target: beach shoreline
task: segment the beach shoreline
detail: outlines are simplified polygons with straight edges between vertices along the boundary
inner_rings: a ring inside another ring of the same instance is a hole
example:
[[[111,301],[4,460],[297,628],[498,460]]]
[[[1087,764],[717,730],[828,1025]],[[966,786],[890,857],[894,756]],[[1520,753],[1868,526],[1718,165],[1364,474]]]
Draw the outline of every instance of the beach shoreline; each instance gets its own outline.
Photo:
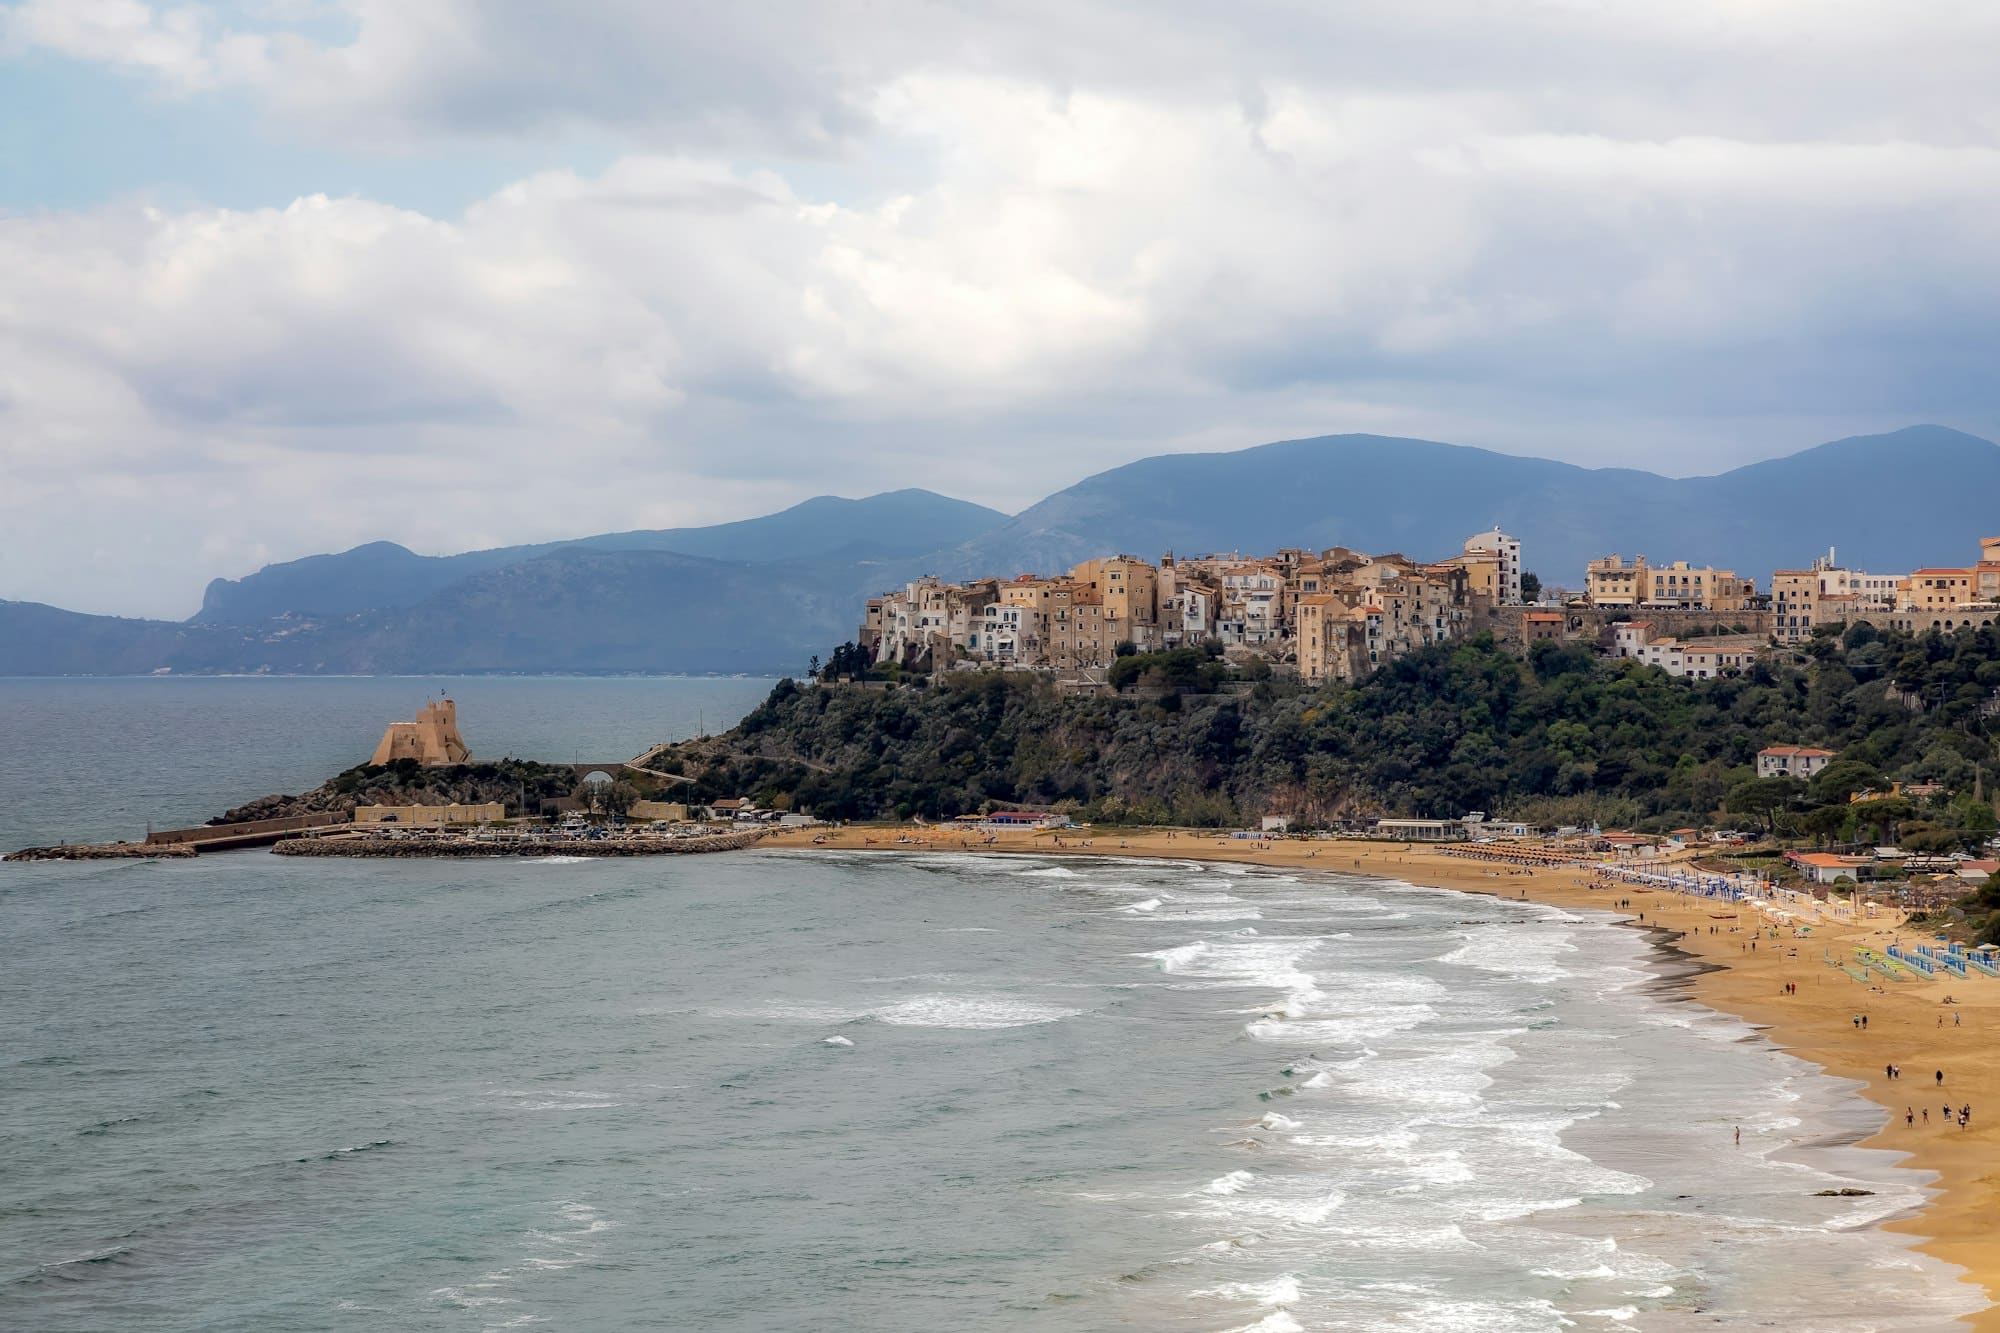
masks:
[[[1756,937],[1757,914],[1746,906],[1629,886],[1593,887],[1588,869],[1503,867],[1446,855],[1435,846],[1333,840],[1256,842],[1196,831],[1068,831],[1059,846],[1048,831],[1006,831],[986,840],[923,834],[904,825],[792,831],[764,841],[766,850],[985,853],[1225,861],[1291,871],[1321,870],[1370,876],[1563,908],[1612,913],[1649,934],[1663,962],[1661,981],[1712,1010],[1740,1019],[1781,1050],[1853,1085],[1858,1095],[1883,1110],[1885,1123],[1853,1146],[1907,1154],[1900,1164],[1934,1176],[1925,1205],[1876,1224],[1914,1239],[1921,1251],[1955,1266],[1988,1304],[1964,1326],[2000,1333],[2000,1229],[1993,1220],[2000,1203],[2000,1169],[1993,1165],[1992,1125],[2000,1114],[2000,1060],[1982,1039],[2000,1019],[2000,983],[1985,977],[1860,982],[1823,959],[1922,935],[1900,930],[1897,917],[1814,924],[1810,939]],[[1974,1108],[1970,1128],[1938,1123],[1945,1104]],[[1677,953],[1687,960],[1686,974],[1674,978],[1663,963]],[[1890,1079],[1889,1064],[1907,1073]]]

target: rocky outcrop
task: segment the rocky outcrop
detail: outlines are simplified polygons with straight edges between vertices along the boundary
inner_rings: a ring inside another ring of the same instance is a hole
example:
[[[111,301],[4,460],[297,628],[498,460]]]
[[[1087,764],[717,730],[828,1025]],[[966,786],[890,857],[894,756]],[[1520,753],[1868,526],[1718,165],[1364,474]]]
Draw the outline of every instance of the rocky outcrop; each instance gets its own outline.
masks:
[[[497,762],[425,767],[412,763],[356,766],[305,793],[264,796],[228,811],[208,822],[215,824],[257,821],[321,813],[350,813],[361,805],[478,805],[496,801],[517,810],[524,795],[533,807],[543,800],[570,796],[576,777],[573,767],[504,759]]]

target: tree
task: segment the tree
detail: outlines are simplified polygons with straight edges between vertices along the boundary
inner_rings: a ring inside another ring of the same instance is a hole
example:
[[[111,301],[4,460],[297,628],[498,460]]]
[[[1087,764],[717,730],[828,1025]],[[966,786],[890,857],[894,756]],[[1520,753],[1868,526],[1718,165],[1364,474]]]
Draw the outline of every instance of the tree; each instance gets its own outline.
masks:
[[[1790,806],[1800,792],[1794,779],[1779,777],[1750,779],[1731,788],[1725,800],[1725,807],[1729,812],[1754,815],[1763,822],[1768,833],[1776,832],[1776,815]]]
[[[1901,823],[1914,817],[1917,809],[1912,802],[1902,796],[1865,802],[1854,807],[1858,819],[1874,828],[1877,840],[1885,842],[1893,840]]]
[[[821,675],[822,670],[821,661],[818,655],[814,654],[810,658],[808,666],[808,677],[818,679]]]
[[[1852,759],[1839,759],[1830,763],[1808,782],[1808,792],[1812,799],[1826,803],[1846,801],[1858,792],[1865,790],[1881,790],[1890,785],[1881,773],[1868,764]]]
[[[1521,595],[1524,602],[1532,603],[1539,600],[1542,588],[1541,581],[1535,572],[1524,572],[1521,577]]]
[[[1802,827],[1814,837],[1818,845],[1823,846],[1845,828],[1848,818],[1848,808],[1843,805],[1823,805],[1807,812],[1801,820]]]

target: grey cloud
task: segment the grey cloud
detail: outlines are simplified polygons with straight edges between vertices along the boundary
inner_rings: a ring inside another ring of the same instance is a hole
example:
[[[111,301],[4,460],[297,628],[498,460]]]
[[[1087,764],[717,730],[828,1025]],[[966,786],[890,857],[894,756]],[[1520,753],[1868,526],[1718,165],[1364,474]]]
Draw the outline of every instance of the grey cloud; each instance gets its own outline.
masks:
[[[169,609],[211,574],[383,536],[431,549],[744,516],[820,492],[923,485],[1008,508],[1133,456],[1351,429],[1425,435],[1594,462],[1703,470],[1861,430],[1937,418],[1983,432],[2000,416],[1985,370],[2000,355],[1998,94],[1983,68],[2000,16],[1984,9],[1700,0],[1676,6],[1158,3],[656,5],[620,0],[584,7],[356,0],[351,33],[221,14],[122,54],[105,28],[46,26],[35,41],[167,80],[248,87],[273,110],[380,143],[555,139],[583,128],[634,145],[598,175],[545,171],[444,219],[357,197],[254,210],[118,208],[0,218],[0,589],[112,610]],[[422,486],[383,487],[384,467]]]

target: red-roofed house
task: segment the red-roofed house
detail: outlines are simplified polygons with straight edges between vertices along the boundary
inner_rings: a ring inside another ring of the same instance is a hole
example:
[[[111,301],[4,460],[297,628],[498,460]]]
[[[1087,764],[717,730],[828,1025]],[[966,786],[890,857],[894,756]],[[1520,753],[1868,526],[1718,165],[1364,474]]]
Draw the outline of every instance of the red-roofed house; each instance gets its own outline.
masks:
[[[1836,752],[1808,747],[1788,746],[1773,746],[1760,751],[1757,758],[1757,770],[1759,778],[1784,777],[1808,779],[1818,773],[1836,756]]]
[[[1858,882],[1875,864],[1872,858],[1844,856],[1824,853],[1788,852],[1785,857],[1809,879],[1816,883],[1831,884],[1844,877]]]
[[[1527,612],[1522,615],[1522,631],[1524,641],[1529,643],[1548,640],[1560,640],[1564,635],[1566,624],[1564,615],[1559,612]]]

